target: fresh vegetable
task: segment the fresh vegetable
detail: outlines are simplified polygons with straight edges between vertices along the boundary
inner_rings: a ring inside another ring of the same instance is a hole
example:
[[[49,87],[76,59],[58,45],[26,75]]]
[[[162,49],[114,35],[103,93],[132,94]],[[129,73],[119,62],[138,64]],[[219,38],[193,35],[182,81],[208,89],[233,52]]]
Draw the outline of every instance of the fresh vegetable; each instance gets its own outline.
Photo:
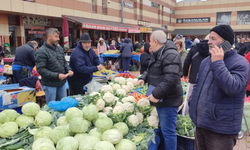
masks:
[[[105,93],[103,97],[104,101],[105,101],[107,106],[113,106],[115,103],[115,96],[113,94],[109,93]]]
[[[72,108],[67,109],[65,113],[66,118],[69,123],[73,118],[81,117],[79,118],[83,117],[83,112],[79,109],[75,107],[70,107]]]
[[[41,138],[49,138],[49,136],[52,131],[53,130],[49,127],[45,126],[40,128],[35,132],[34,136],[34,140]]]
[[[125,85],[126,83],[126,79],[122,77],[116,77],[114,80],[115,82],[121,85]],[[118,73],[118,75],[119,75],[119,74]]]
[[[44,149],[45,147],[49,149],[47,150],[55,149],[54,146],[54,144],[50,139],[46,138],[40,138],[36,140],[35,140],[32,146],[32,150],[34,149],[38,149],[39,147],[44,146]]]
[[[24,104],[22,108],[22,113],[27,116],[33,116],[33,117],[37,115],[39,113],[40,109],[40,107],[37,103],[33,102],[29,102],[29,103]]]
[[[103,112],[107,115],[109,115],[113,108],[111,107],[105,107],[103,110]]]
[[[195,126],[194,126],[190,117],[188,116],[186,116],[178,115],[176,125],[176,129],[178,134],[181,135],[190,137],[194,137],[195,130]]]
[[[153,107],[153,108],[150,114],[152,115],[150,116],[157,116],[158,118],[158,114],[156,108],[157,107]]]
[[[124,136],[128,134],[129,130],[128,125],[127,127],[126,123],[122,122],[117,122],[119,123],[114,124],[114,128],[119,130],[123,135]]]
[[[119,84],[114,84],[113,86],[113,90],[115,90],[115,91],[122,88],[121,87]]]
[[[122,98],[121,102],[122,100],[122,103],[129,102],[135,103],[136,102],[136,98],[135,100],[134,96],[130,96]]]
[[[127,125],[131,127],[137,127],[135,126],[139,125],[139,121],[137,116],[135,115],[130,115],[127,119]]]
[[[113,93],[113,89],[112,86],[108,85],[104,85],[103,87],[102,85],[101,91],[105,93]]]
[[[159,124],[159,118],[156,116],[151,116],[147,118],[148,124],[149,126],[153,127],[158,128]]]
[[[106,117],[102,118],[97,119],[95,124],[96,128],[98,128],[101,132],[104,131],[105,131],[112,128],[113,126],[113,122],[110,118]]]
[[[96,143],[93,150],[116,150],[114,146],[111,142],[105,141],[101,141],[97,143]]]
[[[150,103],[148,99],[142,98],[144,99],[140,99],[138,102],[138,104],[137,104],[139,109],[141,113],[146,114],[150,112],[152,112],[150,111],[154,108],[151,106],[150,107]]]
[[[55,143],[53,144],[57,144],[59,140],[65,137],[70,136],[69,129],[68,131],[67,127],[63,126],[57,126],[59,127],[55,127],[49,135],[49,138]]]
[[[0,137],[4,138],[9,137],[15,135],[18,131],[18,124],[15,122],[8,122],[4,123],[4,124],[0,126]]]
[[[130,140],[126,139],[123,139],[115,146],[116,150],[136,150],[136,144]]]
[[[135,115],[137,116],[139,123],[139,124],[143,122],[144,117],[142,113],[138,112],[137,111]]]
[[[10,122],[11,121],[15,121],[15,120],[19,115],[15,110],[9,109],[5,109],[7,110],[3,110],[0,114],[0,123]]]
[[[142,99],[146,99],[147,97],[144,95],[138,94],[137,92],[133,92],[131,96],[133,96],[135,98],[135,102],[138,103],[138,101]]]
[[[103,110],[105,106],[105,101],[102,99],[98,99],[96,103],[97,104],[95,104],[99,111]]]
[[[46,126],[50,125],[52,120],[52,116],[49,112],[45,111],[41,111],[36,115],[34,123],[36,126]]]
[[[117,95],[120,96],[126,96],[127,92],[126,90],[122,89],[118,89],[116,92]]]
[[[122,90],[123,88],[126,92],[126,93],[130,92],[130,88],[126,85],[122,85]]]
[[[115,129],[111,129],[106,131],[105,131],[102,136],[102,140],[105,141],[112,142],[110,143],[115,144],[119,143],[119,142],[122,138],[123,137],[121,132],[119,130]]]
[[[65,137],[61,139],[60,139],[57,144],[56,149],[59,150],[78,150],[79,144],[77,140],[73,137]]]
[[[91,136],[98,137],[96,138],[101,139],[102,133],[101,131],[96,128],[92,128],[94,129],[90,130],[89,135]]]
[[[133,75],[128,73],[119,73],[121,74],[117,74],[116,77],[121,77],[128,78],[132,78],[133,79],[137,77]]]
[[[89,135],[86,133],[79,133],[81,134],[77,134],[73,137],[78,141],[79,144],[82,140],[84,140],[85,137]]]
[[[84,133],[88,130],[89,126],[89,122],[86,120],[82,118],[78,118],[80,117],[76,118],[73,118],[69,123],[69,127],[70,131],[74,132],[75,133]]]
[[[134,111],[134,105],[130,102],[126,102],[122,104],[122,106],[124,109],[126,111],[130,113],[133,113]]]
[[[27,116],[23,115],[21,115],[17,117],[16,122],[20,128],[25,128],[30,124],[34,122],[34,118],[32,117]]]
[[[58,118],[57,122],[57,126],[64,126],[68,124],[68,122],[66,116],[61,116],[63,117]]]
[[[96,144],[96,143],[100,142],[100,139],[94,136],[86,136],[85,135],[84,140],[80,141],[79,148],[79,150],[92,150]]]
[[[91,121],[92,121],[98,118],[98,111],[99,111],[97,107],[95,105],[91,104],[90,105],[84,106],[82,110],[83,114],[83,116],[86,120]]]

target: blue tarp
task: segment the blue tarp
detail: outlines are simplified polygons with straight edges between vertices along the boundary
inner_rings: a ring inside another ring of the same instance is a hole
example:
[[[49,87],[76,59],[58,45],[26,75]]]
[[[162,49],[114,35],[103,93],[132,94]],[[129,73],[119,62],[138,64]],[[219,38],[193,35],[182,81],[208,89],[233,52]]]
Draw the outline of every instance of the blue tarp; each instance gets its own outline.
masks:
[[[19,84],[9,84],[7,85],[0,85],[0,90],[5,90],[12,89],[19,88]]]
[[[101,54],[101,56],[100,57],[102,62],[104,62],[104,59],[103,58],[105,57],[118,58],[120,54]],[[132,55],[132,60],[135,60],[140,62],[140,55]]]

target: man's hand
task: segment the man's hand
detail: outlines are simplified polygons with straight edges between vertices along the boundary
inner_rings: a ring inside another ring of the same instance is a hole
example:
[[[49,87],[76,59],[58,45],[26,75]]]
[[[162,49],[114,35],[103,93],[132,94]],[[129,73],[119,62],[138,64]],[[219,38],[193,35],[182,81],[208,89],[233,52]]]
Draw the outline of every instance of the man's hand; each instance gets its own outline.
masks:
[[[74,72],[70,70],[68,72],[68,76],[70,77],[74,75]]]
[[[68,76],[67,74],[61,74],[61,72],[58,76],[59,79],[62,80],[66,79]]]
[[[151,102],[156,103],[160,102],[159,101],[159,99],[153,98],[155,97],[151,94],[148,98]]]
[[[103,68],[103,66],[102,65],[98,65],[97,67],[100,72]]]
[[[188,76],[183,76],[183,79],[186,81],[188,81]]]
[[[145,83],[144,80],[138,80],[135,84],[135,86],[140,85],[143,87]]]
[[[215,45],[214,48],[213,47],[210,51],[211,55],[211,61],[212,63],[219,60],[223,60],[224,58],[224,53],[223,49],[218,47],[218,46]]]

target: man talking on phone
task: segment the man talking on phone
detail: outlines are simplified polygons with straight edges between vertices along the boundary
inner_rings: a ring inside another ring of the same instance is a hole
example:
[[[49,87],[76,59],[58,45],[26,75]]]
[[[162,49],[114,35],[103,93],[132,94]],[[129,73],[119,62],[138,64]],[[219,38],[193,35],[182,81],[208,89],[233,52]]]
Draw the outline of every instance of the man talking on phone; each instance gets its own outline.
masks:
[[[190,116],[196,127],[195,142],[196,150],[233,150],[237,140],[238,134],[241,130],[241,125],[243,112],[245,92],[246,90],[249,78],[249,65],[246,59],[236,53],[238,52],[231,48],[234,38],[234,33],[232,29],[229,25],[220,25],[213,28],[210,32],[209,41],[208,40],[210,54],[201,64],[190,100],[189,105],[190,109],[189,110]]]

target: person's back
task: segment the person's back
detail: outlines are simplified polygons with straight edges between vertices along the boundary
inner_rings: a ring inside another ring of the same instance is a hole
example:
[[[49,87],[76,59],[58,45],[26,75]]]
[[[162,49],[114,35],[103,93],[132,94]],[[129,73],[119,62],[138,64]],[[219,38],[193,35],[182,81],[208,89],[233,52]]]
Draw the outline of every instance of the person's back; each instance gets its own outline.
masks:
[[[13,64],[23,66],[29,66],[33,68],[35,65],[35,60],[34,58],[35,52],[33,44],[29,43],[26,44],[21,46],[17,48],[14,62]]]
[[[131,57],[132,55],[133,47],[131,43],[130,44],[129,39],[126,38],[122,44],[121,46],[121,50],[120,50],[122,54],[122,57]]]
[[[185,46],[186,50],[190,48],[191,48],[192,43],[186,36],[185,39]]]
[[[150,44],[149,43],[145,43],[144,48],[144,52],[141,54],[140,59],[141,67],[140,74],[144,74],[142,73],[147,70],[150,59],[150,50],[149,52]]]

